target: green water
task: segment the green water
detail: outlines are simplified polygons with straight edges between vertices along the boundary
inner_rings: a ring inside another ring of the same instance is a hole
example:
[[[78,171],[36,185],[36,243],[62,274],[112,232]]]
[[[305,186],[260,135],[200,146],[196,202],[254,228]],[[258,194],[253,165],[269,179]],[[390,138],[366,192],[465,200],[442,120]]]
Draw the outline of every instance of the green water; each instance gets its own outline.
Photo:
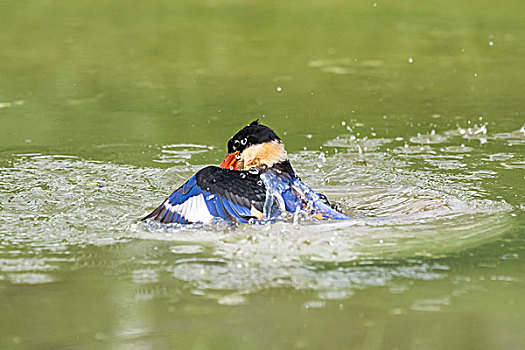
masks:
[[[406,1],[388,2],[207,0],[203,1],[0,1],[0,349],[119,348],[267,349],[516,349],[525,348],[525,304],[523,297],[525,274],[525,46],[524,3],[520,1]],[[258,227],[153,228],[137,222],[202,165],[219,163],[225,153],[227,139],[255,117],[275,129],[284,141],[295,169],[309,185],[341,203],[354,219],[341,223],[317,223],[307,219]]]

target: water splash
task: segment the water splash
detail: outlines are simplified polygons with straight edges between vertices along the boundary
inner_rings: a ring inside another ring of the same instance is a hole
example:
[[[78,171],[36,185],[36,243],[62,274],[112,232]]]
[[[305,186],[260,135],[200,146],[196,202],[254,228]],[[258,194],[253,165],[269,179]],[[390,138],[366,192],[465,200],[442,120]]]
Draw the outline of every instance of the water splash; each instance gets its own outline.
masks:
[[[269,225],[235,225],[219,223],[181,227],[138,223],[140,218],[200,167],[177,165],[169,169],[144,168],[85,160],[76,157],[33,154],[14,155],[8,166],[0,169],[0,206],[2,213],[0,220],[0,278],[17,283],[49,283],[55,281],[54,273],[76,262],[72,249],[92,245],[114,245],[137,240],[148,242],[155,241],[167,252],[160,263],[134,261],[132,280],[138,284],[155,283],[164,272],[192,286],[194,291],[228,305],[245,302],[244,294],[263,289],[279,287],[314,290],[322,300],[350,297],[354,290],[374,285],[385,285],[400,277],[411,279],[433,279],[446,277],[448,268],[427,258],[449,254],[493,240],[505,233],[511,224],[510,213],[513,209],[508,203],[490,198],[481,181],[496,175],[481,166],[485,162],[505,164],[524,161],[520,155],[506,156],[500,152],[487,156],[487,150],[461,144],[466,141],[460,133],[446,132],[440,134],[431,132],[428,136],[416,136],[416,142],[406,147],[404,139],[360,138],[345,135],[325,143],[323,151],[307,151],[291,154],[292,163],[306,183],[340,204],[353,218],[343,222],[322,222],[300,215],[294,220],[281,220]],[[509,138],[487,134],[487,139],[505,143]],[[508,137],[519,140],[523,137],[517,132]],[[27,246],[33,251],[31,258],[26,254]],[[440,142],[425,142],[429,137]],[[442,166],[460,163],[465,166]]]

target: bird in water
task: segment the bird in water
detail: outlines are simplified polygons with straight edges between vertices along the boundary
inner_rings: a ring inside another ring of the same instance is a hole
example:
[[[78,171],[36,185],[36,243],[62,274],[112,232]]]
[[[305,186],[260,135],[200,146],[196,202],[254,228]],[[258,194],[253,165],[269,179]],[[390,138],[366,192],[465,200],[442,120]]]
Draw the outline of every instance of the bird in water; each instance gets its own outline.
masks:
[[[169,196],[163,203],[142,220],[153,220],[165,223],[189,224],[194,223],[211,223],[222,220],[244,223],[271,222],[287,213],[305,213],[318,219],[349,219],[349,216],[332,206],[324,195],[313,191],[296,175],[290,163],[282,141],[273,130],[255,120],[235,134],[228,142],[228,154],[219,166],[208,166],[200,170]]]

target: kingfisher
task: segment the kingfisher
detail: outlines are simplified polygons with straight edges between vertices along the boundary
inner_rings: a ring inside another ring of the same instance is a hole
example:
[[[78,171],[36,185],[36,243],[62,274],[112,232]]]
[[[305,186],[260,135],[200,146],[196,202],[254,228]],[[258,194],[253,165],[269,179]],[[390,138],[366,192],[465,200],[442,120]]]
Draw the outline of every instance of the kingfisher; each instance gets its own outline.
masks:
[[[142,220],[153,220],[168,224],[207,224],[224,220],[237,223],[261,223],[272,222],[288,213],[303,213],[321,220],[330,219],[340,220],[349,219],[350,217],[328,201],[327,197],[310,189],[295,173],[288,158],[283,142],[272,129],[255,120],[236,133],[227,143],[228,153],[219,166],[208,166],[198,171],[176,190],[159,206]]]

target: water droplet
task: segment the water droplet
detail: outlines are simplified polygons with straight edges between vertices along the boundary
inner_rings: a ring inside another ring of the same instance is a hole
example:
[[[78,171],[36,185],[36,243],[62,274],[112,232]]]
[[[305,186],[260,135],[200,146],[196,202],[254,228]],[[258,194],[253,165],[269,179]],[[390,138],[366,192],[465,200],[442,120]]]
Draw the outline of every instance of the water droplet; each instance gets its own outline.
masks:
[[[241,173],[240,176],[242,179],[246,178],[246,174],[245,173]]]
[[[240,142],[242,145],[246,145],[247,143],[247,138],[243,138]]]
[[[253,167],[252,167],[247,171],[251,174],[252,174],[256,175],[259,174],[259,170],[257,168]]]

